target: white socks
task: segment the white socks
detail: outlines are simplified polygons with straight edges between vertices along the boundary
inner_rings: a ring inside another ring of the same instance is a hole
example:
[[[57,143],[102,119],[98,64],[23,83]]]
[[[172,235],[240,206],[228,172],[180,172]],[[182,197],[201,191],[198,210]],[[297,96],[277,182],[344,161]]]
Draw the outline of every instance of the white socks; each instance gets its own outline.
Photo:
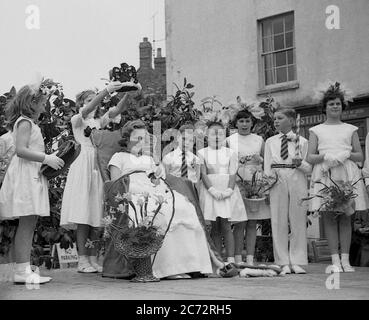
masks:
[[[227,262],[230,263],[235,263],[235,257],[227,257]]]
[[[234,260],[235,258],[235,263],[237,264],[242,263],[242,255],[235,255]]]
[[[89,261],[92,266],[99,272],[102,272],[103,268],[98,263],[97,256],[89,256]]]
[[[350,266],[349,258],[349,254],[341,254],[341,262],[342,266]]]
[[[88,256],[86,255],[80,255],[79,257],[79,261],[78,263],[82,265],[86,264],[90,264],[89,261]]]
[[[246,261],[247,265],[252,265],[250,266],[254,265],[254,256],[252,255],[247,255],[246,257]]]
[[[248,265],[252,265],[250,266],[254,265],[254,256],[252,255],[247,255],[246,258],[246,264]],[[235,263],[238,264],[239,264],[243,262],[242,257],[242,255],[235,255],[234,260]],[[228,260],[234,258],[232,257],[228,257],[227,260],[227,262],[233,262]]]
[[[339,254],[332,254],[331,256],[332,262],[332,264],[337,266],[341,266],[341,262],[340,259]]]
[[[16,263],[14,269],[15,273],[19,274],[30,273],[32,272],[30,265],[30,262],[26,262],[24,263]]]

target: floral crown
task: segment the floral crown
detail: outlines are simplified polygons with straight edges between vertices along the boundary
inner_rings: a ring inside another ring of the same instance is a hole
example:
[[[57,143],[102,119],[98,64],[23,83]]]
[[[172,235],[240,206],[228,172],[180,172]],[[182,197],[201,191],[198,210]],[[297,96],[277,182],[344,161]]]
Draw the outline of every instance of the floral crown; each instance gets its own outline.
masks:
[[[316,101],[320,103],[325,99],[328,97],[335,96],[342,96],[345,101],[353,101],[353,93],[348,89],[341,83],[336,81],[335,82],[331,81],[328,81],[324,83],[319,85],[316,89],[316,93],[314,97]]]
[[[63,88],[61,84],[53,81],[52,79],[46,79],[42,78],[41,80],[34,84],[30,85],[31,90],[32,90],[34,95],[37,96],[43,95],[49,97],[52,95],[58,95],[58,96],[62,94]]]
[[[225,126],[229,126],[228,125],[227,121],[225,121],[224,112],[224,107],[222,103],[215,97],[217,96],[213,96],[211,97],[207,97],[201,100],[200,111],[201,111],[200,120],[206,123],[215,122],[221,123]]]

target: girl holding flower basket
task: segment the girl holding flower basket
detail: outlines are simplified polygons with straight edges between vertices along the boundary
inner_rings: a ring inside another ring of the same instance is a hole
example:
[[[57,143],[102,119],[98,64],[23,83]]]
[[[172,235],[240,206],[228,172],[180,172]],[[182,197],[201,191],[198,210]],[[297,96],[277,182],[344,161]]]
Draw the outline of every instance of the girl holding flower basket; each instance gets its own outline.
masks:
[[[346,105],[345,100],[345,92],[340,88],[340,84],[336,82],[325,91],[322,100],[322,110],[327,116],[326,122],[310,128],[309,145],[307,161],[314,165],[311,181],[310,194],[310,211],[321,211],[332,259],[333,271],[338,272],[354,272],[354,268],[349,264],[349,252],[351,241],[351,215],[357,210],[364,210],[368,208],[365,188],[360,171],[355,162],[363,162],[363,156],[356,127],[341,121],[342,112]],[[339,258],[339,247],[341,256]]]
[[[246,202],[247,191],[242,181],[250,185],[253,177],[257,171],[261,169],[263,161],[264,142],[261,136],[251,133],[253,122],[253,115],[247,110],[241,110],[235,115],[234,123],[238,131],[226,139],[228,146],[238,154],[239,166],[236,181],[243,196],[245,206],[248,218],[248,221],[235,223],[233,231],[235,242],[235,263],[242,263],[242,252],[244,245],[244,234],[246,228],[246,253],[247,251],[246,261],[247,265],[253,265],[256,239],[256,224],[257,220],[266,219],[270,219],[270,207],[266,205],[265,200],[260,203],[258,210],[251,210],[247,201]],[[263,193],[256,196],[262,197]]]

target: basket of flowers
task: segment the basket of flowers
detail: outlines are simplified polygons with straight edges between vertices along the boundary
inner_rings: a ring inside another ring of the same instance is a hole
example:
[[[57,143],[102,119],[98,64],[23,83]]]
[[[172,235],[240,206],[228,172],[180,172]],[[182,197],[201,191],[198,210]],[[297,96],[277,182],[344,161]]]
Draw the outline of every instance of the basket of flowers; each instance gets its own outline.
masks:
[[[355,185],[364,178],[359,178],[356,182],[339,180],[334,180],[331,176],[331,172],[332,171],[328,170],[328,183],[324,183],[321,181],[316,181],[313,183],[322,185],[322,189],[320,189],[318,193],[302,199],[301,202],[311,200],[315,198],[321,198],[320,206],[317,212],[334,212],[338,216],[344,214],[351,216],[354,212],[354,199],[358,196],[355,192]]]
[[[137,276],[130,281],[139,282],[148,282],[159,281],[159,279],[153,276],[152,269],[156,254],[161,247],[165,237],[170,227],[174,214],[174,195],[172,190],[163,178],[150,177],[157,186],[162,181],[166,187],[166,192],[161,188],[152,193],[147,192],[133,193],[130,192],[122,193],[117,192],[114,196],[114,203],[106,204],[106,212],[108,213],[103,220],[105,228],[104,237],[108,237],[112,238],[116,250],[130,260]],[[123,225],[114,224],[116,214],[120,214],[125,215],[127,223]],[[169,217],[163,218],[163,212],[164,206],[167,213],[170,212],[169,222],[163,224],[163,221]],[[135,173],[145,172],[143,171],[135,171],[115,181],[117,184],[120,179],[125,179]]]
[[[239,188],[241,193],[251,212],[257,212],[259,209],[261,203],[266,200],[266,195],[269,190],[277,183],[278,177],[276,172],[272,175],[267,175],[260,169],[254,167],[251,180],[243,179],[237,171],[237,175],[240,179]]]

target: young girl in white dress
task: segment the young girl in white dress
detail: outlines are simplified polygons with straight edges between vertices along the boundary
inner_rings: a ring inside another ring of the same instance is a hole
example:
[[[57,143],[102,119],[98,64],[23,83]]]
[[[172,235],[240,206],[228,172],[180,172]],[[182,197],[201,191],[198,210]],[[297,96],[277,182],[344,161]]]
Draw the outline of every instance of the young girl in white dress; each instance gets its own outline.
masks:
[[[127,93],[117,106],[112,108],[101,117],[99,115],[99,105],[105,96],[121,88],[124,84],[118,81],[109,83],[106,89],[97,94],[91,90],[84,91],[77,95],[76,104],[80,109],[78,114],[74,115],[71,119],[72,128],[75,140],[81,145],[81,151],[78,157],[72,164],[69,169],[62,201],[61,218],[60,225],[68,229],[77,229],[77,246],[79,255],[78,272],[83,273],[91,273],[102,272],[102,268],[97,261],[97,252],[96,248],[86,248],[87,239],[97,240],[99,233],[99,229],[102,225],[101,220],[103,216],[103,181],[97,163],[96,151],[90,139],[84,132],[87,127],[99,129],[105,127],[108,123],[110,119],[113,119],[120,114],[127,98]]]
[[[252,114],[246,110],[241,110],[236,115],[234,121],[235,125],[237,128],[237,133],[235,133],[226,139],[228,146],[238,154],[239,164],[238,173],[244,180],[251,181],[254,170],[261,170],[263,162],[264,142],[262,137],[250,132],[253,125]],[[248,220],[244,222],[235,223],[233,227],[233,231],[235,242],[235,263],[242,263],[242,251],[244,247],[244,234],[246,229],[246,261],[247,265],[253,265],[256,240],[256,226],[257,220],[270,219],[270,207],[265,202],[261,203],[258,212],[251,211],[248,207],[248,203],[244,200]],[[241,180],[237,175],[236,179],[236,183],[239,184]]]
[[[345,106],[344,93],[336,82],[336,85],[330,87],[325,93],[322,101],[323,111],[327,117],[325,122],[310,129],[308,156],[307,161],[314,165],[311,180],[310,195],[318,194],[323,185],[313,183],[319,180],[328,185],[332,185],[326,173],[330,169],[332,179],[352,182],[355,182],[361,178],[361,173],[356,163],[363,161],[363,156],[356,127],[341,121],[342,110]],[[323,212],[322,217],[332,259],[333,271],[338,272],[354,272],[354,268],[350,264],[349,257],[349,253],[351,241],[351,217],[350,215],[354,213],[354,209],[336,217],[336,212]],[[364,184],[362,180],[355,184],[354,192],[358,195],[354,200],[355,211],[368,210],[367,198]],[[310,211],[317,211],[320,207],[321,203],[321,199],[317,197],[311,200]],[[340,248],[341,258],[339,255],[339,246]]]
[[[202,163],[201,168],[201,182],[199,190],[200,205],[204,215],[205,220],[211,221],[212,229],[211,233],[218,251],[221,252],[222,242],[221,238],[224,237],[227,257],[227,262],[234,262],[235,248],[233,235],[231,227],[232,223],[246,221],[247,216],[244,204],[238,187],[236,184],[236,175],[238,167],[238,157],[236,152],[231,149],[224,146],[225,140],[225,130],[223,125],[218,122],[213,122],[208,125],[208,147],[198,151],[198,155]]]
[[[50,215],[47,179],[40,172],[41,165],[46,164],[55,169],[59,169],[64,166],[64,161],[54,154],[50,155],[45,155],[45,147],[41,131],[36,123],[41,113],[45,111],[45,107],[48,97],[46,93],[42,91],[40,85],[28,86],[22,87],[7,107],[7,118],[11,126],[15,145],[15,154],[10,163],[4,178],[3,184],[0,190],[0,219],[6,220],[19,218],[19,223],[15,237],[15,254],[16,264],[14,278],[14,283],[45,283],[50,281],[51,277],[41,277],[32,271],[30,265],[30,259],[33,237],[38,218]]]
[[[169,230],[165,238],[162,246],[157,253],[153,266],[153,275],[159,278],[178,279],[192,278],[186,273],[199,272],[206,274],[212,273],[212,267],[206,237],[197,216],[195,208],[181,193],[173,190],[175,198],[175,213]],[[155,171],[157,176],[165,178],[165,169],[161,164],[156,166],[153,158],[144,151],[144,149],[150,149],[143,146],[147,132],[144,123],[140,121],[135,121],[126,124],[122,130],[123,140],[120,142],[126,151],[117,153],[112,158],[109,163],[109,168],[111,175],[111,180],[115,180],[124,175],[137,170],[143,170],[143,173],[135,173],[130,175],[129,192],[136,193],[149,192],[150,194],[157,193],[156,189],[167,188],[163,182],[155,188],[145,172]],[[172,199],[167,197],[168,204],[162,208],[165,228],[171,216],[170,209],[167,213],[164,208],[171,208],[171,203]]]

